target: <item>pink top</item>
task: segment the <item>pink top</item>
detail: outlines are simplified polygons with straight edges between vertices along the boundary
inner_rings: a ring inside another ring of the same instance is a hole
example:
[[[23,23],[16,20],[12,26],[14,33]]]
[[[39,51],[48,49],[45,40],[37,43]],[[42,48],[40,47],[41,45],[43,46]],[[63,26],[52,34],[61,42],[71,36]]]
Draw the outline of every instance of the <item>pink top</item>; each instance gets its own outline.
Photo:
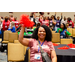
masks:
[[[38,53],[38,48],[39,47],[38,42],[36,39],[29,39],[29,45],[28,45],[30,48],[30,62],[43,62],[42,59],[42,57],[39,58],[41,59],[35,59],[35,55],[37,54],[41,56],[40,50],[40,48]],[[50,57],[50,50],[55,50],[53,45],[52,42],[48,41],[50,42],[45,41],[42,46],[42,50],[43,48],[44,52],[47,52]]]
[[[49,20],[44,20],[46,21],[42,21],[42,25],[50,26],[49,25]]]

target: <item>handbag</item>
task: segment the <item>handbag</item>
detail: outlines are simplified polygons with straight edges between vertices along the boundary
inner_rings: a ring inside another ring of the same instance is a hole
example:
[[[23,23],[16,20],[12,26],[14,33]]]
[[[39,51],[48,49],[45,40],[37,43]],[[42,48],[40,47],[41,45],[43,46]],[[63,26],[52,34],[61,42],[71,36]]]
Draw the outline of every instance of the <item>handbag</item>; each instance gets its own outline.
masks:
[[[40,49],[43,61],[44,62],[51,62],[51,59],[46,52],[44,52],[40,44],[39,45],[39,40],[38,42]]]

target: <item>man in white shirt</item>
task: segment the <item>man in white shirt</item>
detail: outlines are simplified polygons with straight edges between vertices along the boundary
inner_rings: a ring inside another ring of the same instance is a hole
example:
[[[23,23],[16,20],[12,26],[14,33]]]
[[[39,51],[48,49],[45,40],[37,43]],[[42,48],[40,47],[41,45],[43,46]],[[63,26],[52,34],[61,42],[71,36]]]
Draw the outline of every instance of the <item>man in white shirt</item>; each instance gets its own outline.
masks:
[[[65,16],[64,15],[64,19],[62,19],[61,23],[64,23],[66,25],[67,24],[67,20]]]

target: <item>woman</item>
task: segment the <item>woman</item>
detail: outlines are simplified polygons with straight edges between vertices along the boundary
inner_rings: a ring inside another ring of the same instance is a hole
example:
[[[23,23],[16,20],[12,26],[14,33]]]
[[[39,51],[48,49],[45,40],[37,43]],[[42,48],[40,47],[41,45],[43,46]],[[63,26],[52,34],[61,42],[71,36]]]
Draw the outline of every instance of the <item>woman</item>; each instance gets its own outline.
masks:
[[[18,23],[17,17],[14,17],[14,21],[13,21],[15,24],[15,28],[17,29],[19,25],[19,21]]]
[[[5,18],[5,20],[3,20],[2,25],[2,42],[3,40],[3,34],[5,30],[8,30],[10,24],[10,20],[9,22],[7,15]]]
[[[11,30],[10,31],[15,33],[16,31],[15,23],[12,21],[11,23],[11,27],[7,30]]]
[[[46,25],[42,25],[42,26],[36,28],[33,33],[32,38],[32,39],[23,38],[23,36],[25,28],[23,27],[21,27],[21,30],[19,35],[19,39],[20,43],[24,45],[25,46],[29,46],[30,48],[30,62],[43,62],[42,59],[39,46],[38,45],[38,41],[39,41],[43,50],[48,53],[49,57],[50,56],[52,60],[52,62],[56,62],[57,60],[57,59],[56,55],[55,50],[51,41],[52,35],[50,30]],[[36,56],[39,56],[40,59],[36,59]]]
[[[42,20],[42,25],[44,25],[49,26],[49,22],[48,17],[44,17],[43,22]]]
[[[61,20],[59,16],[58,16],[56,20],[56,12],[55,14],[55,18],[56,22],[55,29],[56,32],[59,27],[60,27],[62,18],[62,12],[61,15]]]
[[[49,26],[52,30],[56,30],[54,29],[56,24],[56,20],[55,20],[53,15],[52,15],[50,21],[49,22]]]
[[[60,34],[60,38],[65,38],[69,36],[67,33],[69,33],[67,30],[67,29],[64,23],[63,22],[60,26],[60,27],[59,31],[57,28],[57,32],[61,33]]]
[[[66,27],[70,28],[74,28],[74,24],[70,17],[67,18],[68,26]]]

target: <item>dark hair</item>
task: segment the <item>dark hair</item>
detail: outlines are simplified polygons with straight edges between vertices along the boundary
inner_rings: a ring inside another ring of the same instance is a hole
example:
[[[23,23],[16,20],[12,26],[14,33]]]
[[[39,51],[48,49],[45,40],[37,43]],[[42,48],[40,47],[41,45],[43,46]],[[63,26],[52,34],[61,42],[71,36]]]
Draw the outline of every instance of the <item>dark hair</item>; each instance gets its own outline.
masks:
[[[37,36],[38,32],[38,29],[41,27],[43,27],[45,29],[46,33],[45,41],[46,40],[47,41],[51,41],[52,39],[52,34],[49,28],[50,27],[45,26],[47,25],[42,25],[42,26],[36,28],[33,33],[32,35],[32,39],[33,38],[37,40],[38,40],[38,34]]]
[[[64,29],[67,29],[66,25],[63,23],[62,24],[64,25]],[[60,27],[61,29],[61,24]]]
[[[70,23],[71,19],[69,16],[67,19]]]

